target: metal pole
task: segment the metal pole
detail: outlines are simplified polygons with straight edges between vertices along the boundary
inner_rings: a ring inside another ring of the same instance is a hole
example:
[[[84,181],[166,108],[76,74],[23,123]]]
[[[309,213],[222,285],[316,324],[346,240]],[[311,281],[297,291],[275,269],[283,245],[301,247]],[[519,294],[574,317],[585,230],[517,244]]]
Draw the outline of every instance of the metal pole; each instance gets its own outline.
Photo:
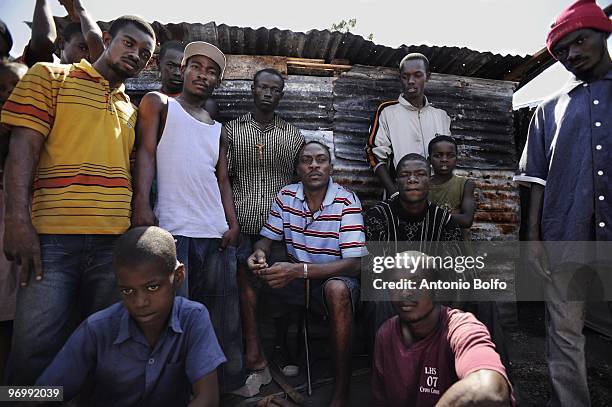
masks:
[[[306,278],[305,285],[305,307],[303,319],[303,324],[304,338],[306,359],[307,375],[307,383],[308,395],[311,396],[312,394],[312,389],[311,376],[309,354],[309,346],[308,323],[309,297],[310,297],[310,280]]]

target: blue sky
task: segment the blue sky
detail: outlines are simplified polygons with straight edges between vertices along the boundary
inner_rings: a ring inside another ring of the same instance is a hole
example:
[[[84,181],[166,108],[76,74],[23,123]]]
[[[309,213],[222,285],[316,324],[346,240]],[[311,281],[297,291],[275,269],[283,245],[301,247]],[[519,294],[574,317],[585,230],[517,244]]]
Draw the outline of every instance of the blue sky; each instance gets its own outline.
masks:
[[[169,2],[138,0],[81,0],[96,19],[108,21],[122,14],[138,14],[151,21],[170,22],[214,22],[240,26],[278,28],[300,31],[329,28],[334,23],[344,19],[357,18],[357,26],[354,32],[362,35],[373,34],[375,43],[395,47],[405,44],[467,47],[479,51],[490,51],[494,53],[524,55],[533,53],[544,47],[546,32],[554,17],[573,0],[425,0],[418,1],[398,0],[312,0],[296,2],[291,0],[206,2],[191,0],[173,0]],[[31,21],[35,0],[0,0],[0,16],[8,25],[15,39],[13,54],[19,53],[29,38],[29,29],[22,21]],[[567,80],[568,76],[564,69],[556,64],[535,81],[515,95],[515,103],[522,103],[543,97],[553,92]],[[49,0],[55,15],[66,15],[65,11],[56,0]],[[603,7],[610,4],[611,0],[598,0],[599,5]]]

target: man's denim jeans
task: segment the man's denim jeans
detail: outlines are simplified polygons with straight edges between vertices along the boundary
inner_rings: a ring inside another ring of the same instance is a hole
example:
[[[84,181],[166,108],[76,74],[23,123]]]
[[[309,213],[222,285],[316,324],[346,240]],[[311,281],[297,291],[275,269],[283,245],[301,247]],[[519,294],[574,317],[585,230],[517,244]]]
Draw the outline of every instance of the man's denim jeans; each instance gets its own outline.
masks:
[[[17,296],[17,304],[8,374],[8,383],[12,385],[33,385],[36,379],[50,363],[79,322],[91,314],[118,301],[119,297],[115,276],[112,269],[112,254],[117,235],[40,235],[40,242],[43,271],[43,280],[36,281],[32,272],[27,286],[19,289]]]
[[[209,312],[218,341],[228,361],[217,369],[221,394],[226,393],[243,385],[244,381],[242,331],[240,315],[240,307],[236,273],[237,269],[236,248],[230,247],[220,250],[220,239],[210,238],[192,238],[181,236],[175,236],[177,249],[177,259],[184,264],[189,280],[189,296],[191,300],[199,302],[205,305]]]

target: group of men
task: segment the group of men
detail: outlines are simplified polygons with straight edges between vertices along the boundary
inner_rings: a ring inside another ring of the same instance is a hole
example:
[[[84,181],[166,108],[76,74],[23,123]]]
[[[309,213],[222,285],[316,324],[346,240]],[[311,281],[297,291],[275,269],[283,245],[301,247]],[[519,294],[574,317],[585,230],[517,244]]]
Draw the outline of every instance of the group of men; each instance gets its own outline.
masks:
[[[434,255],[438,242],[458,243],[464,238],[454,213],[428,200],[432,167],[427,159],[434,137],[444,134],[450,142],[450,116],[433,106],[423,93],[430,74],[426,56],[409,53],[398,66],[402,92],[397,101],[383,103],[376,112],[367,146],[368,160],[389,197],[363,213],[358,195],[333,181],[332,153],[322,141],[305,141],[299,130],[275,113],[286,88],[283,76],[271,68],[256,72],[252,83],[253,111],[222,125],[212,95],[223,79],[227,58],[216,46],[203,42],[162,44],[159,57],[162,87],[144,96],[137,110],[125,92],[124,80],[137,76],[153,55],[157,41],[152,27],[136,15],[117,18],[103,34],[78,1],[73,2],[72,14],[82,23],[77,30],[65,30],[60,45],[63,64],[44,63],[50,37],[35,32],[22,60],[36,62],[25,74],[18,66],[10,69],[14,90],[2,100],[3,139],[11,138],[4,168],[5,212],[4,251],[20,277],[6,382],[13,385],[64,385],[67,397],[89,397],[95,403],[163,405],[169,401],[214,406],[223,392],[251,397],[272,379],[258,333],[258,300],[261,292],[274,301],[302,306],[329,317],[335,382],[329,406],[345,406],[349,399],[351,345],[355,312],[360,305],[360,272],[367,261],[366,241],[409,243],[410,256]],[[573,240],[559,233],[554,211],[575,212],[576,227],[591,223],[582,240],[607,240],[609,210],[605,198],[608,166],[603,154],[608,147],[612,66],[606,44],[612,24],[594,1],[579,0],[557,19],[546,42],[550,50],[582,83],[540,107],[530,129],[524,181],[535,183],[532,189],[532,240]],[[439,304],[432,293],[405,292],[391,299],[394,307],[365,304],[376,338],[373,354],[373,392],[376,405],[510,405],[513,390],[487,328],[472,315]],[[547,304],[550,366],[554,405],[589,405],[581,332],[583,307],[552,296]],[[567,199],[567,162],[575,163],[592,181],[582,195]],[[50,14],[45,1],[39,0],[34,18]],[[433,278],[435,270],[424,269],[410,278]],[[587,141],[576,150],[575,131]],[[561,107],[571,120],[556,116]],[[570,348],[578,355],[563,361]]]

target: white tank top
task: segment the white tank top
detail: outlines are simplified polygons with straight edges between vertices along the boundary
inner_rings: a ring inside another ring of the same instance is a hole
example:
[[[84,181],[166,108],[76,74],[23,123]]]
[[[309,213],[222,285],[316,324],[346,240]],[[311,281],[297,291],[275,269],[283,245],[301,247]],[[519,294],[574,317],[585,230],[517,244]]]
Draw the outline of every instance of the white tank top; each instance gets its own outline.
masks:
[[[168,98],[168,108],[166,121],[162,136],[157,148],[157,201],[155,207],[155,213],[159,221],[159,226],[176,235],[197,238],[220,238],[228,228],[222,204],[220,192],[215,172],[219,154],[221,123],[215,122],[211,125],[200,122],[185,111],[179,103],[172,98]]]

